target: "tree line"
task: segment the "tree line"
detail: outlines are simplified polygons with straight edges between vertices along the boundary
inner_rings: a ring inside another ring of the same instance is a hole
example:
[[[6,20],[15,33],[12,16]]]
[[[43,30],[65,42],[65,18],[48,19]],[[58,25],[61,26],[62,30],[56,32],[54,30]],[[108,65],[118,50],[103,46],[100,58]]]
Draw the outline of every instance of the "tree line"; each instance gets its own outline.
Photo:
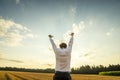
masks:
[[[73,68],[71,69],[71,73],[80,74],[98,74],[99,72],[108,71],[120,71],[120,64],[116,64],[118,65],[111,65],[107,66],[107,67],[102,65],[96,66],[91,66],[87,65],[81,66],[78,68]]]
[[[99,72],[106,71],[120,71],[120,64],[114,65],[113,64],[108,66],[107,67],[102,65],[96,66],[92,65],[94,66],[87,65],[83,65],[78,68],[71,68],[71,73],[76,74],[98,74]],[[24,68],[10,67],[0,67],[0,70],[4,71],[2,70],[7,71],[17,71],[28,72],[32,72],[45,73],[54,73],[55,71],[55,70],[50,68],[44,69],[32,69]]]

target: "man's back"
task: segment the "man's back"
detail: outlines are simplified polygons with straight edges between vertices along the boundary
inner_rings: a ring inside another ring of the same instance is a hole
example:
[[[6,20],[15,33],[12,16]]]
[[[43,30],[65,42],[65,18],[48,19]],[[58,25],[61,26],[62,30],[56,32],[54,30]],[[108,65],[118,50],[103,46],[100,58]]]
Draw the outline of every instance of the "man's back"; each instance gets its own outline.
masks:
[[[55,54],[56,58],[56,71],[60,71],[65,72],[63,71],[67,72],[65,71],[70,71],[70,66],[71,54],[69,49],[68,48],[66,49],[58,49],[58,52]]]
[[[53,39],[50,38],[50,41],[52,45],[53,49],[55,53],[56,59],[56,64],[55,71],[67,72],[65,71],[70,72],[70,68],[71,54],[73,41],[73,37],[71,37],[70,41],[69,41],[68,46],[69,47],[65,48],[60,49],[62,48],[57,48],[53,40]]]

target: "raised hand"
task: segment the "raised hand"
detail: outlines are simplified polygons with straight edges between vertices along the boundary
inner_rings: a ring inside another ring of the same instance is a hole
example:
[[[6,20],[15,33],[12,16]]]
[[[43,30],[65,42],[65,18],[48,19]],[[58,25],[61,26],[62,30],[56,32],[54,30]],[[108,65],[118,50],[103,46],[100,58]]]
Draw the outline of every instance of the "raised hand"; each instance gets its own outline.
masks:
[[[74,35],[73,31],[70,35],[73,36],[74,36]]]
[[[49,39],[50,38],[54,37],[52,35],[48,35]]]

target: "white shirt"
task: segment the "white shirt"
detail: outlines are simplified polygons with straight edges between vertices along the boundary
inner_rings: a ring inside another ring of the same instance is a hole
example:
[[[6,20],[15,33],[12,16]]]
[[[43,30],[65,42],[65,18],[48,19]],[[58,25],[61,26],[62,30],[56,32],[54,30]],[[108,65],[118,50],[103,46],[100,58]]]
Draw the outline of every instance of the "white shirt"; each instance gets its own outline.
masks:
[[[72,47],[73,41],[73,36],[72,36],[68,44],[68,47],[66,48],[60,49],[62,48],[57,48],[57,47],[54,42],[52,38],[50,38],[50,41],[52,45],[56,58],[56,64],[55,71],[68,72],[70,72],[70,68],[71,56]]]

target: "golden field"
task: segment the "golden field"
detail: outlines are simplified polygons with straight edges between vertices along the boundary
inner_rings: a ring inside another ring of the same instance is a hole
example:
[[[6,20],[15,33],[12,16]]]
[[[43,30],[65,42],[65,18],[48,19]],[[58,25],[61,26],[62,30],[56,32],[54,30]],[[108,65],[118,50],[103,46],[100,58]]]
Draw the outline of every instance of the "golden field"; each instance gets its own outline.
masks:
[[[26,72],[22,72],[8,71],[0,71],[0,80],[52,80],[52,78],[53,74],[51,73],[40,73]],[[72,80],[120,80],[120,76],[104,76],[94,75],[90,75],[76,74],[71,74],[72,78]]]

